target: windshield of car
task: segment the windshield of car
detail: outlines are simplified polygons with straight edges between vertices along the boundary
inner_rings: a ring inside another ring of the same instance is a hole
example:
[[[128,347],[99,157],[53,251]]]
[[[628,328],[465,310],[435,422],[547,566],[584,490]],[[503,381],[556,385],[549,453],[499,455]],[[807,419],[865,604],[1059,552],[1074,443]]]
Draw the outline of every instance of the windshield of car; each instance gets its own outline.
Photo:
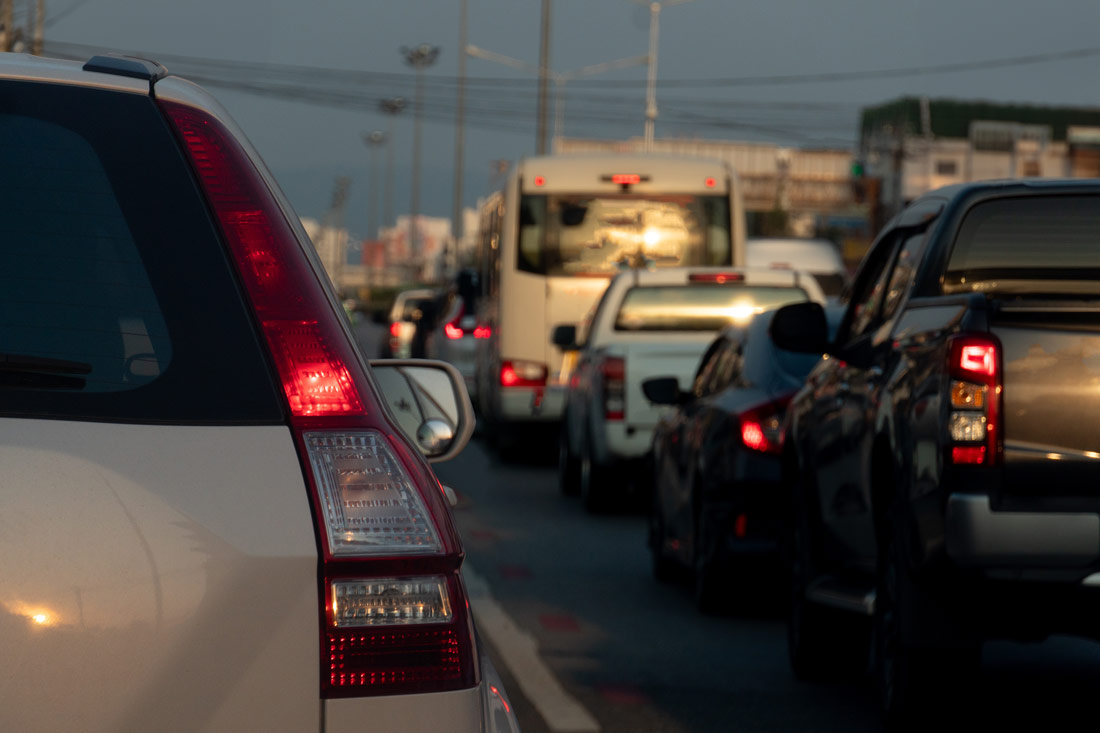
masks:
[[[664,196],[554,194],[523,196],[521,203],[518,266],[522,271],[553,276],[610,275],[634,265],[677,266],[732,265],[729,199],[723,196],[670,195]]]
[[[694,285],[670,285],[633,287],[625,293],[615,320],[615,330],[620,331],[715,331],[730,325],[744,325],[756,314],[785,304],[807,300],[808,296],[800,287],[752,286],[732,284],[698,284]]]
[[[961,226],[952,251],[944,280],[945,293],[970,292],[1053,295],[1100,295],[1100,250],[1097,246],[1097,234],[1100,230],[1100,196],[1077,195],[1073,196],[1035,196],[1000,199],[977,204],[967,215]]]

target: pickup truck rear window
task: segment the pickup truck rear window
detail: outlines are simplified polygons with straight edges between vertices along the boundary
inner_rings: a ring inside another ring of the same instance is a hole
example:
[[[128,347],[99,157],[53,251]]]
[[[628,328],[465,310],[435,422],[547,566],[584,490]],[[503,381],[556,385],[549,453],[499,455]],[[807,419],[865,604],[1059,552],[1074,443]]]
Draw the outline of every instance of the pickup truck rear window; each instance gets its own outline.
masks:
[[[757,313],[786,304],[808,300],[806,292],[799,287],[753,286],[728,283],[674,286],[644,286],[632,288],[625,293],[615,319],[615,331],[716,331],[731,325],[746,325]]]
[[[966,216],[959,230],[945,275],[944,288],[946,293],[972,292],[997,292],[1009,294],[1070,295],[1100,295],[1100,196],[1078,195],[1018,197],[994,200],[976,205]]]
[[[173,135],[150,98],[141,94],[28,82],[2,82],[0,94],[0,415],[141,422],[232,423],[274,422],[282,419],[282,405],[220,240]]]

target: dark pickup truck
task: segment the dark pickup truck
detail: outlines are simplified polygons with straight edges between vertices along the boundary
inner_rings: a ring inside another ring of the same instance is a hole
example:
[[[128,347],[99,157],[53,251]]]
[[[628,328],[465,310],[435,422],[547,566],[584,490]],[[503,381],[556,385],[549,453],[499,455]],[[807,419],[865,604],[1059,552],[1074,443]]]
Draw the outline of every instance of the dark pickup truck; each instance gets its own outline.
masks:
[[[1092,180],[971,183],[933,191],[915,201],[889,223],[870,249],[854,281],[836,338],[829,342],[821,306],[805,302],[780,309],[773,321],[771,336],[782,349],[826,354],[790,405],[784,436],[784,471],[790,491],[792,599],[788,633],[791,665],[799,678],[828,676],[846,662],[869,656],[888,727],[895,727],[965,687],[966,674],[978,671],[982,641],[989,639],[1040,640],[1055,632],[1100,638],[1100,302],[1100,183]]]

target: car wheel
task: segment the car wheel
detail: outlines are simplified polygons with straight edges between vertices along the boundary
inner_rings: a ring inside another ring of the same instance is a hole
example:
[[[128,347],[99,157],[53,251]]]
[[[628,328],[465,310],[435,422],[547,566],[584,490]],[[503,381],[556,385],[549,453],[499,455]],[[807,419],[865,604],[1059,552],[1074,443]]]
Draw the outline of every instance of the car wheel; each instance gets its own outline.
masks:
[[[729,608],[727,602],[729,595],[728,579],[717,560],[717,539],[712,521],[708,518],[705,507],[700,499],[696,512],[692,542],[692,562],[694,597],[697,609],[704,614],[717,614]]]
[[[833,678],[839,673],[850,674],[865,666],[867,658],[867,619],[856,614],[826,607],[807,599],[807,590],[817,577],[818,569],[815,558],[814,520],[803,488],[797,483],[792,491],[791,523],[788,529],[790,590],[787,625],[788,659],[795,678],[806,681]]]
[[[564,417],[559,435],[558,468],[560,491],[567,496],[576,496],[580,490],[580,474],[581,468],[579,459],[571,452],[567,424],[567,418]]]
[[[912,576],[901,555],[896,533],[883,533],[879,540],[879,566],[873,629],[872,668],[878,692],[885,728],[889,731],[903,731],[933,720],[953,705],[952,692],[967,689],[981,665],[981,646],[977,643],[962,644],[950,647],[927,645],[917,647],[907,644],[902,632],[903,628],[918,628],[922,622],[917,613],[914,597],[917,592]]]
[[[606,471],[593,461],[590,439],[585,439],[582,443],[582,451],[579,463],[579,492],[583,506],[589,513],[596,513],[605,509],[607,496]]]
[[[649,516],[649,546],[651,553],[652,572],[656,580],[663,583],[669,583],[677,578],[679,568],[675,562],[664,553],[665,534],[663,515],[658,492],[660,488],[655,480],[651,496]]]

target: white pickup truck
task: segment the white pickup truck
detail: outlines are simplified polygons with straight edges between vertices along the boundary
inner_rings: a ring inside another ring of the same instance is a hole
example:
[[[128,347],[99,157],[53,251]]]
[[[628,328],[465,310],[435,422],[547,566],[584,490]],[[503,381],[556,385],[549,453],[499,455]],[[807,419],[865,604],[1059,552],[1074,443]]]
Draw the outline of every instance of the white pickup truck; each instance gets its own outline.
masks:
[[[809,300],[824,303],[825,297],[813,276],[790,270],[696,267],[627,271],[616,276],[581,327],[563,323],[554,329],[552,341],[566,352],[565,365],[573,364],[567,379],[563,370],[566,393],[559,449],[560,482],[564,494],[580,494],[585,508],[592,512],[605,507],[609,499],[622,491],[631,472],[643,466],[662,407],[651,404],[642,393],[642,382],[649,377],[676,375],[682,384],[688,384],[706,347],[722,327],[747,321],[756,313],[788,303]]]

